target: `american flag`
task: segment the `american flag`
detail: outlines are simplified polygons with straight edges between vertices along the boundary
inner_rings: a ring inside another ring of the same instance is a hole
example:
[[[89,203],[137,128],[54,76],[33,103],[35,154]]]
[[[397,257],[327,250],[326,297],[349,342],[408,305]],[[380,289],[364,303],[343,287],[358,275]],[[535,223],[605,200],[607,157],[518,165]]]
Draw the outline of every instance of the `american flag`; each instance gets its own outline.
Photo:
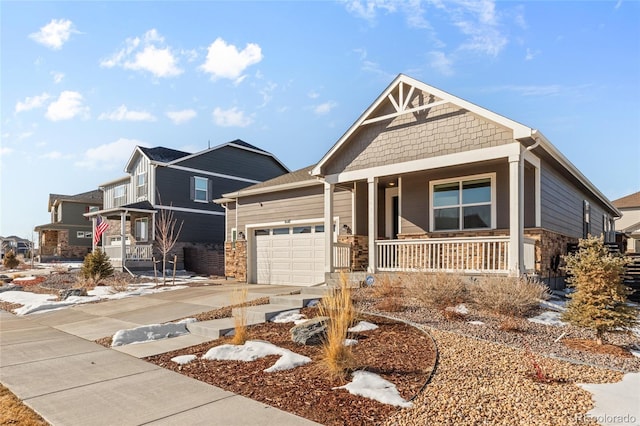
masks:
[[[96,225],[94,236],[94,244],[97,245],[100,243],[102,234],[108,229],[109,225],[108,221],[103,219],[101,216],[97,216]]]

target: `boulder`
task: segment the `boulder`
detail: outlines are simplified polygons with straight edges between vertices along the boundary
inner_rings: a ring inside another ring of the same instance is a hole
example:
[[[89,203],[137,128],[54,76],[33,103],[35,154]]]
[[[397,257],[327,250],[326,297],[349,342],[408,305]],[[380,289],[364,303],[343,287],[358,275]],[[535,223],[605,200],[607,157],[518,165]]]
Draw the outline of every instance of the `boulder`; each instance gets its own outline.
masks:
[[[24,287],[13,284],[7,284],[9,283],[1,285],[0,288],[0,294],[1,292],[10,291],[22,291]]]
[[[310,319],[291,328],[290,332],[292,340],[296,343],[304,345],[316,345],[322,343],[326,335],[326,331],[329,319],[328,317],[321,317],[323,316]]]
[[[60,298],[61,300],[65,300],[70,297],[73,296],[87,296],[87,294],[86,289],[82,288],[73,288],[69,289],[65,289],[60,291]]]

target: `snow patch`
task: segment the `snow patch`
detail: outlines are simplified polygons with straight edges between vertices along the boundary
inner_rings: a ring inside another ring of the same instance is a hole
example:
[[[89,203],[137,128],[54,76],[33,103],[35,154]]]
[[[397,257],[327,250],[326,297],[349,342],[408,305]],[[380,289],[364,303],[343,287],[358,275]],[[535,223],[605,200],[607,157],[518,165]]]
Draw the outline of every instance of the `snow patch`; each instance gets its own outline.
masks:
[[[157,324],[147,325],[129,329],[117,331],[113,336],[111,347],[141,343],[154,340],[158,340],[175,337],[182,335],[189,334],[186,324],[196,320],[191,318],[177,323]]]
[[[268,372],[273,372],[292,369],[311,362],[310,358],[279,347],[268,342],[260,341],[248,341],[243,345],[234,345],[226,344],[211,348],[202,358],[208,360],[226,360],[243,361],[248,362],[271,355],[280,355],[280,357],[274,365],[263,371]]]
[[[383,403],[401,407],[408,408],[413,406],[412,402],[407,401],[402,398],[394,384],[373,373],[365,371],[357,371],[353,373],[353,381],[341,387],[336,387],[332,389],[345,389],[352,394],[361,396],[378,401]]]
[[[283,323],[294,322],[305,319],[307,318],[302,314],[299,313],[301,312],[298,309],[282,312],[273,317],[270,321],[276,323]]]
[[[184,365],[189,363],[195,360],[198,357],[195,355],[180,355],[182,356],[178,356],[171,358],[171,362],[172,361],[180,365]]]
[[[536,316],[528,318],[529,321],[536,323],[547,325],[558,326],[563,326],[567,324],[563,321],[561,319],[562,312],[545,311],[540,314]]]
[[[474,325],[485,325],[485,323],[481,321],[475,320],[471,321],[468,321],[469,324]]]
[[[358,340],[354,339],[345,339],[343,343],[345,347],[346,346],[352,346],[358,343]]]
[[[461,315],[467,315],[469,312],[468,308],[463,304],[460,304],[454,307],[448,307],[444,310],[454,312]]]

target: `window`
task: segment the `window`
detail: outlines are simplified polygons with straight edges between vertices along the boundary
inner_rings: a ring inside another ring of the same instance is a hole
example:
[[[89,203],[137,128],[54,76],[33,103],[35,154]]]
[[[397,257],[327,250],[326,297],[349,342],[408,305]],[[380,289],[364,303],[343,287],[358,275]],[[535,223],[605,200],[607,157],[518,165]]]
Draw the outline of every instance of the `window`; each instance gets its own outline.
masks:
[[[451,231],[481,229],[489,229],[495,227],[494,188],[493,182],[496,175],[473,176],[462,179],[431,182],[431,200],[432,212],[431,227],[432,231]]]
[[[272,235],[286,235],[290,233],[290,228],[286,227],[288,228],[274,228],[272,231]]]
[[[125,204],[126,204],[126,196],[127,198],[126,189],[126,185],[121,185],[114,188],[114,206],[121,206]]]
[[[136,241],[148,241],[148,218],[140,218],[135,220],[135,237]]]
[[[587,200],[583,200],[583,238],[587,238],[591,233],[590,212],[591,214],[590,208],[590,204]]]
[[[147,174],[145,173],[140,173],[137,175],[136,182],[136,196],[139,198],[146,197],[147,195]]]
[[[77,238],[85,238],[85,232],[83,231],[77,231],[76,239]]]
[[[296,234],[307,233],[311,233],[311,226],[302,226],[298,227],[294,227],[293,229],[293,233]]]
[[[193,187],[192,199],[199,202],[208,202],[208,195],[209,191],[208,184],[208,179],[200,177],[194,177],[192,181]]]

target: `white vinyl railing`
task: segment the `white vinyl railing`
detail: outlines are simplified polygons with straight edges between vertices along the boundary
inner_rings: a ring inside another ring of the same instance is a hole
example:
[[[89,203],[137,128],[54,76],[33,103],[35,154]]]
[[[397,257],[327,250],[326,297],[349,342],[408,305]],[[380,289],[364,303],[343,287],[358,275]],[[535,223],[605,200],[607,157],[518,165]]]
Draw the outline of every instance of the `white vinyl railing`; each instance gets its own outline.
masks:
[[[334,269],[351,269],[351,245],[347,243],[333,243],[333,265]]]
[[[126,256],[126,260],[151,260],[153,256],[153,245],[127,245],[125,249]],[[109,246],[105,246],[104,250],[111,260],[121,260],[121,245],[111,245]]]
[[[415,240],[376,240],[377,266],[378,271],[437,271],[471,273],[508,273],[509,257],[509,237],[486,237],[484,238],[438,238]]]

